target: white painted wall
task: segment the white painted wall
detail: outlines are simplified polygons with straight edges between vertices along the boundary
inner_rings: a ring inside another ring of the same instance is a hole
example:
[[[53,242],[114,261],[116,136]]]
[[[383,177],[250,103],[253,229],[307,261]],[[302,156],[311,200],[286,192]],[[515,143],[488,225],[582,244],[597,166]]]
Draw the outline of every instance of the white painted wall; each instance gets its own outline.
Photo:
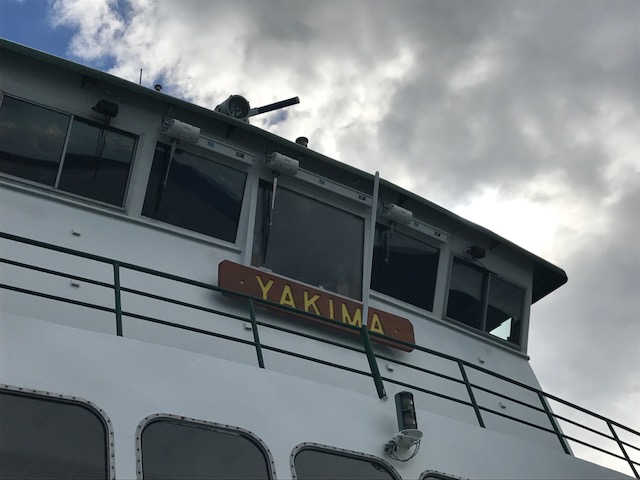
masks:
[[[135,433],[138,423],[149,414],[167,413],[238,426],[251,431],[265,442],[274,457],[278,478],[290,477],[289,456],[295,446],[304,442],[314,442],[358,451],[383,457],[383,445],[396,430],[394,405],[392,401],[380,401],[373,395],[367,395],[305,379],[169,347],[54,324],[3,313],[0,317],[0,383],[78,396],[93,402],[105,411],[112,422],[115,436],[116,478],[135,478]],[[621,474],[557,452],[534,443],[451,419],[420,408],[417,413],[421,428],[426,433],[417,458],[405,463],[390,461],[404,479],[417,478],[422,471],[430,469],[470,478],[523,479],[626,478]]]

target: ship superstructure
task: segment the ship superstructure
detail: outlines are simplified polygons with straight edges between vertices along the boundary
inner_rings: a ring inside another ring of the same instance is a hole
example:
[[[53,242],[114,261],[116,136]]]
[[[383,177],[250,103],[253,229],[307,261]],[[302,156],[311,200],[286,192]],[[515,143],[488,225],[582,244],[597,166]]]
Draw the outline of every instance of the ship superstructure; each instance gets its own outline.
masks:
[[[640,448],[638,432],[541,391],[527,357],[530,306],[567,281],[564,271],[501,237],[399,187],[311,150],[305,143],[282,139],[245,121],[252,112],[242,97],[232,96],[215,111],[7,41],[0,42],[0,326],[0,478],[437,478],[628,478],[610,466],[638,478]],[[573,456],[575,446],[603,454],[603,466]]]

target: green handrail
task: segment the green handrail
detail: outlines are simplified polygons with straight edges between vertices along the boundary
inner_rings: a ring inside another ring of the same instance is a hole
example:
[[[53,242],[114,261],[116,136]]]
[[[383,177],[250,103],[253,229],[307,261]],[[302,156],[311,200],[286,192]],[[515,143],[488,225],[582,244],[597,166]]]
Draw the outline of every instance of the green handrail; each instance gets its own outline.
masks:
[[[261,345],[259,337],[258,326],[256,319],[255,310],[253,300],[252,298],[247,299],[250,316],[254,341],[259,368],[265,368]]]
[[[378,396],[381,399],[387,398],[385,390],[371,342],[367,326],[363,324],[360,331],[365,351]]]
[[[115,307],[116,325],[116,336],[123,336],[122,316],[121,293],[119,266],[116,262],[113,263],[114,281]]]
[[[475,412],[477,419],[481,428],[486,428],[485,424],[482,417],[481,413],[474,394],[472,389],[472,385],[469,381],[463,364],[459,362],[457,362],[467,390],[469,396]]]
[[[264,368],[263,349],[296,357],[343,370],[372,377],[379,398],[387,397],[382,380],[473,407],[480,426],[485,427],[480,411],[485,411],[556,435],[566,453],[570,453],[566,441],[573,441],[627,462],[636,478],[640,478],[635,467],[640,465],[630,457],[625,447],[639,451],[638,447],[620,439],[614,427],[624,430],[640,438],[640,433],[608,418],[530,386],[447,354],[396,339],[392,340],[400,346],[404,346],[457,363],[462,376],[462,380],[375,353],[370,336],[384,337],[387,341],[391,340],[376,332],[370,332],[364,327],[347,324],[248,295],[230,291],[206,283],[124,262],[6,233],[0,232],[1,238],[111,265],[113,269],[113,285],[91,279],[4,258],[0,258],[0,262],[39,272],[87,282],[95,285],[114,289],[115,308],[111,308],[1,283],[0,287],[12,291],[98,310],[113,313],[116,320],[116,335],[123,336],[123,317],[132,317],[176,328],[182,329],[254,346],[259,368]],[[252,322],[253,342],[210,331],[153,318],[122,310],[122,291],[176,304],[186,307],[223,315],[230,318]],[[160,296],[121,286],[120,272],[122,268],[221,293],[247,301],[249,319],[238,315]],[[366,355],[369,365],[369,373],[363,371],[262,344],[259,335],[259,327],[272,328],[339,347],[362,352]],[[266,324],[256,320],[255,301],[266,307],[331,324],[360,334],[362,350],[309,334],[279,326]],[[394,361],[413,369],[465,385],[471,401],[467,402],[443,394],[380,376],[377,358]],[[479,405],[473,393],[473,389],[479,389],[543,412],[548,416],[552,430]],[[465,367],[491,376],[537,394],[543,408],[538,407],[470,382],[466,373]],[[558,425],[558,420],[573,424],[607,439],[615,441],[622,452],[622,456],[562,433]],[[612,437],[552,412],[547,404],[547,400],[553,400],[608,424]]]

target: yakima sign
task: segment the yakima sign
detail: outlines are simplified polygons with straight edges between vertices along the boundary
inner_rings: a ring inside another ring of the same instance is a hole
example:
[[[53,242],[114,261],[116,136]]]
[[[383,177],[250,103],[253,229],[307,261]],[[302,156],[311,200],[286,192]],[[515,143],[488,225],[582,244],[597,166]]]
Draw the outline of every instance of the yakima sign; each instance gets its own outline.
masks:
[[[307,286],[273,274],[225,260],[219,264],[219,287],[256,297],[358,327],[362,327],[362,303],[322,290]],[[392,338],[415,344],[413,325],[409,320],[374,308],[369,308],[367,326],[370,331],[384,335],[389,338],[372,337],[372,341],[390,346],[410,352],[412,348],[393,342]],[[326,323],[326,325],[343,331],[357,334],[357,331]],[[301,317],[312,321],[311,317]]]

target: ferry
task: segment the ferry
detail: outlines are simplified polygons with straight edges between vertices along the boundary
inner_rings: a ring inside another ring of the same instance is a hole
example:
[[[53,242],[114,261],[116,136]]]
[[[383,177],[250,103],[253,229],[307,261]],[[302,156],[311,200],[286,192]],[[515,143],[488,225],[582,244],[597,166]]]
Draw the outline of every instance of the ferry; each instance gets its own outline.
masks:
[[[7,479],[423,479],[595,479],[640,478],[640,432],[542,390],[527,356],[530,307],[568,281],[565,271],[490,231],[379,177],[317,152],[307,138],[285,139],[251,124],[252,117],[280,108],[296,109],[297,97],[257,108],[233,91],[210,110],[163,93],[160,85],[151,88],[4,40],[0,41],[0,478]]]

